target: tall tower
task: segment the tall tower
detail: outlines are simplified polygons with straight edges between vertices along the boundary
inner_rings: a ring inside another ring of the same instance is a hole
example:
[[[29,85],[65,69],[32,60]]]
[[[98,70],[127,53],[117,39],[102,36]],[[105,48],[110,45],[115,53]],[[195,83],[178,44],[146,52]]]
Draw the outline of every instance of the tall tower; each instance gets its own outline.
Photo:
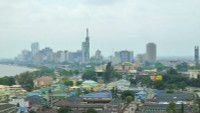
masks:
[[[195,60],[195,64],[199,64],[199,46],[195,46],[194,49],[195,53],[194,54]]]
[[[156,62],[156,56],[157,58],[156,49],[156,44],[152,43],[148,43],[146,46],[146,61],[151,62]]]
[[[35,42],[31,44],[31,51],[33,56],[37,54],[39,51],[39,43],[37,42]]]
[[[86,37],[85,42],[82,42],[82,63],[86,63],[86,64],[90,62],[90,48],[89,35],[89,31],[87,27],[86,32]]]

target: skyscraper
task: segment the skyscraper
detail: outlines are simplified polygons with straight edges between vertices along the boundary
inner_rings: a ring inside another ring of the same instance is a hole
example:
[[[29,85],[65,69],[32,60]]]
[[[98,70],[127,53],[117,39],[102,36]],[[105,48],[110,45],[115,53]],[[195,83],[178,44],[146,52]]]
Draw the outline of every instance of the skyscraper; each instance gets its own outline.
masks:
[[[199,46],[195,46],[194,50],[195,48],[194,52],[195,51],[194,55],[195,59],[195,64],[199,64]]]
[[[157,57],[156,50],[156,44],[152,43],[148,43],[146,46],[146,61],[151,62],[156,62],[156,55]]]
[[[89,63],[90,61],[90,47],[89,38],[88,33],[89,35],[88,27],[86,30],[86,38],[85,42],[82,42],[82,63]]]
[[[39,54],[39,43],[37,42],[35,42],[31,44],[31,51],[33,56],[35,56],[38,52]]]

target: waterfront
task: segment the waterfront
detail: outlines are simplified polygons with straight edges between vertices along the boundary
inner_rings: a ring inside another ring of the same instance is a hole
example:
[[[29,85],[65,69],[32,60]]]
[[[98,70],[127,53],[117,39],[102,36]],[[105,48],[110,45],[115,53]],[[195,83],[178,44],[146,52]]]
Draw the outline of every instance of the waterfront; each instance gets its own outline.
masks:
[[[16,74],[20,74],[20,73],[28,71],[32,71],[32,69],[27,67],[18,66],[14,65],[4,65],[0,64],[0,77],[7,76],[15,76]]]

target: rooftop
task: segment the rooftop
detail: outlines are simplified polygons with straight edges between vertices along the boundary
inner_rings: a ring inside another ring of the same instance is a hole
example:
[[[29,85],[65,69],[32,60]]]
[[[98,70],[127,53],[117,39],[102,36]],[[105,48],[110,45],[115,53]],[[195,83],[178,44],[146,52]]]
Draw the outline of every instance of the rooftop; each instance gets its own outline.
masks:
[[[53,78],[49,76],[44,76],[34,79],[37,81],[44,81],[49,80],[53,80]]]
[[[81,97],[84,98],[108,98],[112,97],[112,93],[110,92],[104,92],[106,93],[98,92],[92,92],[94,93],[89,93]]]

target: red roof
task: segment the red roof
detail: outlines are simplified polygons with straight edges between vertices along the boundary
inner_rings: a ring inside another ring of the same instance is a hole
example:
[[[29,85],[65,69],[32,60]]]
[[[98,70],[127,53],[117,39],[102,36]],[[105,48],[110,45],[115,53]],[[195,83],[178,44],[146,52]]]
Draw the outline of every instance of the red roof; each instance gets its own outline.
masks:
[[[73,80],[76,81],[80,79],[76,78],[69,78],[69,80]]]
[[[46,80],[53,80],[53,78],[49,76],[43,76],[36,79],[37,80],[41,81]]]

